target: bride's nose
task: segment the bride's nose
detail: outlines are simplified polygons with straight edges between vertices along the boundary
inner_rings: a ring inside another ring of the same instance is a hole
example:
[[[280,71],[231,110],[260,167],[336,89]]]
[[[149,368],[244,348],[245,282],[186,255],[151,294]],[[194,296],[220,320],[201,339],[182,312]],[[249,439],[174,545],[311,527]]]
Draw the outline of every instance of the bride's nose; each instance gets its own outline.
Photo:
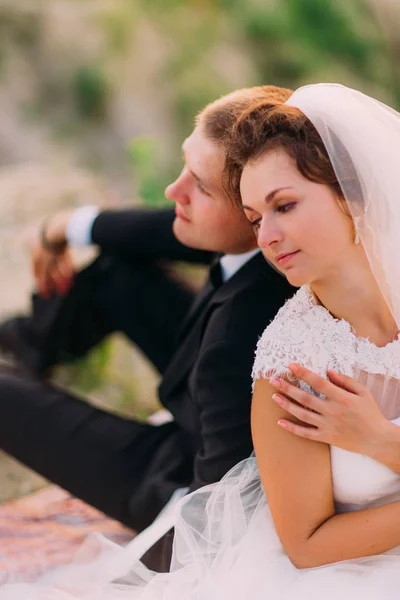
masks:
[[[268,248],[282,241],[283,237],[282,231],[277,225],[273,218],[272,220],[269,215],[265,215],[262,219],[260,225],[257,238],[257,242],[260,248]]]

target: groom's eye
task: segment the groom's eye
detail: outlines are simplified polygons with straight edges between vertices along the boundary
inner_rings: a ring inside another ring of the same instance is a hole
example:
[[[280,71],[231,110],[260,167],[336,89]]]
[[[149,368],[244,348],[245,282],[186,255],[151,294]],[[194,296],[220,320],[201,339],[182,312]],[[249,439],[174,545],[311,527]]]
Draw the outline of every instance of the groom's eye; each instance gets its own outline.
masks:
[[[200,181],[196,179],[196,185],[200,192],[207,195],[211,195],[210,194],[203,186]]]

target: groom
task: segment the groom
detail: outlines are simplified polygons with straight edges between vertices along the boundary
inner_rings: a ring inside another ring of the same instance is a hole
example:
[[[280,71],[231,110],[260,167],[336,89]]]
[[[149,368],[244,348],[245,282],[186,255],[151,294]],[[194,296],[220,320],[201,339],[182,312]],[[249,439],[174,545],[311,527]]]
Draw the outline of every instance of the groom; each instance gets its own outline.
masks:
[[[166,190],[166,196],[175,203],[175,210],[152,210],[98,211],[88,206],[70,215],[60,214],[47,221],[34,257],[36,280],[43,296],[34,295],[32,315],[8,321],[0,327],[0,346],[12,353],[23,369],[16,371],[3,366],[0,372],[0,447],[49,479],[138,532],[150,524],[178,488],[188,487],[191,491],[220,479],[229,469],[252,452],[250,425],[251,373],[254,351],[259,335],[293,291],[285,279],[268,265],[256,246],[255,237],[242,211],[229,200],[221,182],[230,127],[240,113],[257,100],[269,100],[272,105],[287,100],[290,90],[267,86],[236,91],[206,107],[197,119],[196,126],[183,145],[185,165],[179,176]],[[161,404],[171,412],[174,420],[158,426],[116,416],[93,407],[74,396],[25,373],[42,373],[48,366],[82,355],[114,330],[122,332],[144,352],[163,377],[158,393]],[[210,264],[208,281],[198,294],[194,294],[167,271],[168,263],[175,261]],[[91,243],[100,246],[100,257],[86,269],[77,274],[70,286],[68,248],[71,243]],[[172,536],[168,536],[147,554],[145,562],[157,570],[168,570]]]

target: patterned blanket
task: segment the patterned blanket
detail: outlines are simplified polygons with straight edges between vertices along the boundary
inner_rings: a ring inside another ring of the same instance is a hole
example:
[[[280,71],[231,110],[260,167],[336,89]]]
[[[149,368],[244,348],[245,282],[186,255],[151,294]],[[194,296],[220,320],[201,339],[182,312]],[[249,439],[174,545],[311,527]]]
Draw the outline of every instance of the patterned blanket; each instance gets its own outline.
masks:
[[[119,523],[107,517],[102,513],[70,495],[56,486],[50,486],[33,494],[0,505],[0,581],[12,575],[32,579],[52,567],[68,563],[79,546],[88,534],[95,532],[101,533],[108,538],[121,544],[126,544],[134,537],[134,533]]]

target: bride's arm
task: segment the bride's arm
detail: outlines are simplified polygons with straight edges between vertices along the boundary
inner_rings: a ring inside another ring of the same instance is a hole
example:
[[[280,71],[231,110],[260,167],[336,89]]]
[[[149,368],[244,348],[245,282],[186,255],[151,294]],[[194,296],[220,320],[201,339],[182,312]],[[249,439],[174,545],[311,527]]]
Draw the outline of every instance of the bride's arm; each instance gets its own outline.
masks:
[[[400,427],[384,417],[372,393],[365,385],[345,375],[329,371],[329,380],[313,372],[298,364],[290,364],[288,367],[297,378],[308,384],[310,388],[318,391],[324,398],[323,400],[292,385],[286,381],[282,381],[276,392],[283,392],[284,398],[277,403],[289,414],[300,419],[301,424],[296,424],[286,417],[284,421],[286,431],[296,435],[328,444],[367,456],[381,463],[400,474]],[[312,430],[304,424],[313,424]]]
[[[329,445],[291,435],[277,424],[278,420],[285,417],[287,413],[273,401],[272,396],[276,391],[268,380],[260,378],[256,382],[252,406],[252,432],[255,451],[262,481],[277,531],[285,550],[293,564],[299,568],[309,568],[344,560],[379,554],[400,545],[400,501],[379,507],[345,514],[336,514],[334,506]]]
[[[370,456],[383,464],[400,475],[400,427],[390,422],[388,424],[388,433],[382,443],[375,448],[375,452],[371,452]]]

